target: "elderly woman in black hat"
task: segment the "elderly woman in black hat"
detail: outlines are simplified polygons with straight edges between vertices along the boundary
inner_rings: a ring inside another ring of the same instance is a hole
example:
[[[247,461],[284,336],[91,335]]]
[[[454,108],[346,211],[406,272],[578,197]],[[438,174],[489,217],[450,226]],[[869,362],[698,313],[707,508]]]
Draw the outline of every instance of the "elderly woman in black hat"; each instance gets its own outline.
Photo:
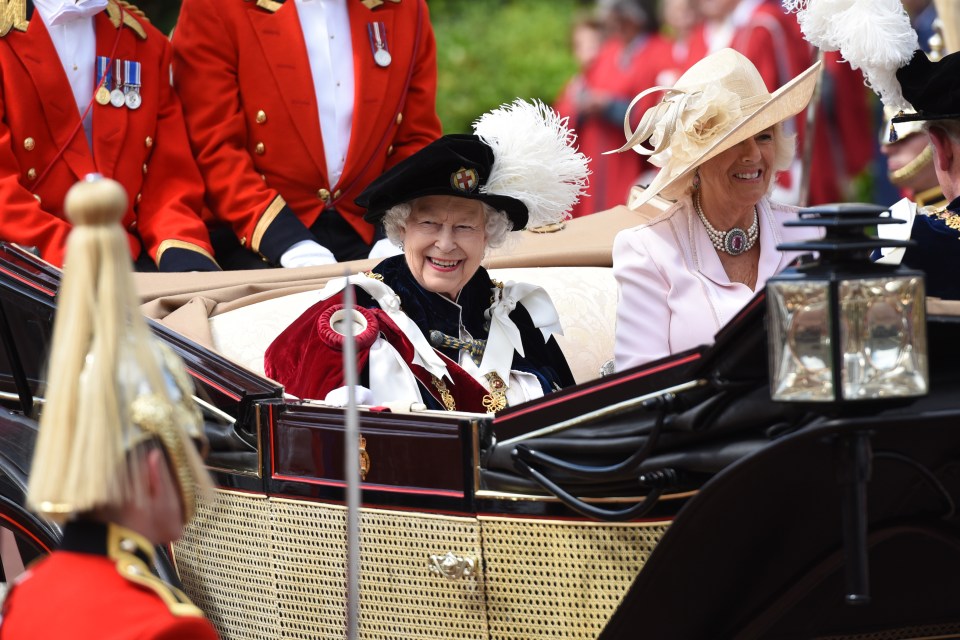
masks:
[[[784,222],[795,217],[796,209],[769,201],[768,195],[775,172],[788,168],[794,156],[794,141],[784,133],[781,123],[804,108],[812,95],[819,62],[773,93],[769,93],[758,70],[745,56],[731,49],[723,49],[702,59],[679,78],[673,87],[654,87],[636,96],[633,105],[651,92],[663,92],[661,102],[644,113],[636,130],[631,133],[628,120],[624,121],[628,141],[619,151],[636,150],[661,168],[649,187],[629,204],[635,209],[657,195],[677,201],[662,213],[640,226],[619,232],[614,243],[613,266],[620,293],[615,338],[615,366],[621,370],[712,342],[715,334],[763,287],[767,279],[788,265],[795,254],[778,251],[778,244],[807,236],[811,232],[784,227]]]
[[[341,293],[347,280],[360,290],[353,320],[361,328],[356,338],[362,381],[361,403],[376,404],[420,402],[429,408],[492,413],[574,383],[572,375],[552,334],[561,332],[558,315],[546,292],[537,286],[493,281],[480,264],[487,250],[504,243],[509,231],[560,221],[566,216],[586,185],[587,159],[573,148],[574,136],[555,112],[544,106],[519,100],[482,116],[474,126],[475,135],[446,135],[377,178],[358,198],[370,222],[383,222],[387,235],[402,249],[402,254],[382,261],[371,272],[333,281],[321,293],[321,300],[278,336],[265,353],[265,372],[299,397],[338,400],[345,383],[341,366],[344,312]]]

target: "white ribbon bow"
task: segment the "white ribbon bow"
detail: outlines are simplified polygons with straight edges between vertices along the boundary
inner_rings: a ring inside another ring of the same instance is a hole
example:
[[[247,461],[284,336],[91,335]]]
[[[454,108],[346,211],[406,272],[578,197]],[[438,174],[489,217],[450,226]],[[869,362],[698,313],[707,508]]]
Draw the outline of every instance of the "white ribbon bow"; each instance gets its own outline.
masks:
[[[508,386],[514,352],[525,355],[519,330],[509,316],[521,301],[529,314],[535,327],[540,328],[545,343],[552,334],[563,334],[558,313],[548,293],[541,287],[532,284],[508,282],[504,285],[502,292],[497,287],[493,289],[496,300],[489,310],[490,326],[487,343],[480,366],[481,375],[494,371]]]
[[[90,17],[104,10],[108,4],[107,0],[77,0],[75,3],[68,0],[61,3],[59,7],[50,15],[49,24],[53,26],[64,24],[82,18]]]
[[[443,361],[414,322],[401,310],[399,296],[385,283],[361,274],[355,274],[345,278],[340,278],[329,281],[320,293],[320,299],[325,300],[342,291],[348,282],[362,289],[374,299],[412,344],[415,352],[413,363],[426,369],[429,373],[438,378],[446,378],[452,382],[446,366]]]

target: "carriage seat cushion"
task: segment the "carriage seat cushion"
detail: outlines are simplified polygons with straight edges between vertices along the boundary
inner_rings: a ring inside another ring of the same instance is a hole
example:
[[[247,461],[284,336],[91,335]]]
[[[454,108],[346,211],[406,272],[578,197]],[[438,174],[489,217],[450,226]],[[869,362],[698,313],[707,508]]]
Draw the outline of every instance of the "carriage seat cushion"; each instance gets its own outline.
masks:
[[[598,377],[601,366],[612,357],[617,294],[612,268],[604,267],[491,268],[491,277],[502,282],[515,281],[539,285],[549,293],[559,313],[564,332],[557,340],[567,359],[575,379],[579,383]],[[264,374],[263,355],[270,342],[318,299],[316,291],[308,291],[261,302],[214,316],[209,321],[215,347],[222,355],[260,375]]]

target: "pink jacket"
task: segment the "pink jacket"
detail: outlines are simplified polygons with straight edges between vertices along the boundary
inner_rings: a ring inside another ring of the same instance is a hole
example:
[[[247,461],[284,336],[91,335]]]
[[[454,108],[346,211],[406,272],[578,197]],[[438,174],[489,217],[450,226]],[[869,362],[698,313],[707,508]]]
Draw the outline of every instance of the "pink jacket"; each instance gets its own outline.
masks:
[[[619,294],[614,352],[616,369],[620,371],[713,341],[716,334],[757,292],[742,283],[730,281],[689,197],[685,196],[669,209],[649,222],[617,233],[613,250],[613,267]],[[774,203],[765,198],[758,202],[760,255],[758,270],[757,290],[761,289],[769,278],[784,269],[799,253],[777,251],[777,244],[815,238],[821,235],[819,227],[784,227],[783,222],[796,218],[796,208]]]

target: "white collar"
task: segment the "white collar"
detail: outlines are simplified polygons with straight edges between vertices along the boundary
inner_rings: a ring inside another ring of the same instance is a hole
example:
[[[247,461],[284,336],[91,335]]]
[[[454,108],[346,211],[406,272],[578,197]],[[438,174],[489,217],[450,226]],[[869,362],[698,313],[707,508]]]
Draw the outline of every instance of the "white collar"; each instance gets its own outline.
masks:
[[[53,26],[67,23],[77,19],[89,18],[104,10],[108,4],[107,0],[69,0],[34,0],[35,5],[45,23],[49,26]]]

